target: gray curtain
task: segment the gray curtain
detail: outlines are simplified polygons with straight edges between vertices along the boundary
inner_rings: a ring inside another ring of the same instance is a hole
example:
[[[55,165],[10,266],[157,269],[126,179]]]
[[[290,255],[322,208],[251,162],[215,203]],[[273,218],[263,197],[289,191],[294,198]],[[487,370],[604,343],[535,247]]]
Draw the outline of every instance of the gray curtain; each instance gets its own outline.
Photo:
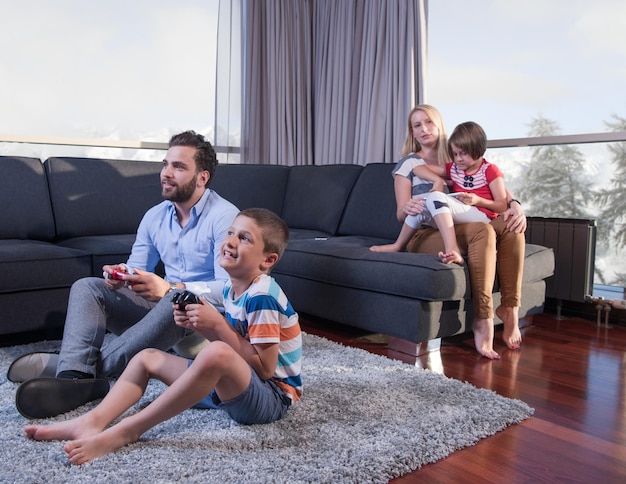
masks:
[[[249,0],[245,2],[243,18],[245,37],[243,50],[242,163],[296,165],[343,163],[396,162],[406,131],[406,118],[411,107],[422,99],[423,84],[421,79],[426,46],[424,42],[427,0]]]

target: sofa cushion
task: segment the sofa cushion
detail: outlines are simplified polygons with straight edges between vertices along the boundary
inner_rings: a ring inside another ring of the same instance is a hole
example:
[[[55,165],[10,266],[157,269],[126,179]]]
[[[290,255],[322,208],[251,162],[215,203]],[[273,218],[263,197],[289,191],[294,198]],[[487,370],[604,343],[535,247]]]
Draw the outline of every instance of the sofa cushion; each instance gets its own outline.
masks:
[[[368,247],[383,240],[377,238],[353,236],[330,237],[326,240],[304,239],[292,240],[280,261],[272,271],[276,274],[291,275],[324,283],[411,298],[427,300],[457,300],[469,297],[469,283],[464,268],[457,265],[444,265],[435,255],[425,254],[371,252]]]
[[[396,217],[396,206],[392,173],[393,165],[382,163],[373,163],[365,166],[356,182],[348,199],[338,232],[339,235],[357,235],[379,237],[384,239],[395,240],[400,230],[401,226]]]
[[[323,240],[327,239],[332,236],[326,232],[315,230],[301,229],[297,229],[289,228],[289,241],[300,239],[314,239]]]
[[[44,162],[49,182],[51,198],[55,216],[57,236],[60,239],[90,235],[102,235],[135,233],[142,217],[148,209],[162,201],[159,175],[162,164],[157,162],[76,158],[50,158]]]
[[[527,244],[525,246],[525,253],[523,277],[523,281],[533,282],[543,280],[553,275],[555,267],[555,259],[553,249],[533,244]]]
[[[221,164],[217,167],[215,175],[210,187],[221,196],[242,210],[246,208],[256,207],[268,209],[279,215],[281,215],[289,171],[289,167],[280,165],[255,165]]]
[[[44,338],[59,339],[62,333],[58,330],[64,325],[70,287],[60,287],[56,288],[31,291],[21,291],[10,293],[0,293],[0,308],[2,308],[2,324],[0,324],[0,335],[6,335],[36,331],[42,331],[46,332],[35,336],[38,339]],[[7,340],[2,341],[5,345]]]
[[[290,228],[295,228],[321,231],[331,235],[336,233],[345,205],[353,186],[363,167],[359,165],[326,165],[320,166],[308,165],[291,167],[285,197],[282,213],[282,217]]]
[[[35,158],[3,156],[0,159],[0,179],[4,180],[3,188],[0,192],[0,203],[3,209],[0,213],[0,239],[34,239],[50,241],[54,239],[55,229],[46,176],[42,162]]]
[[[471,292],[467,267],[454,264],[446,265],[440,262],[437,256],[430,254],[370,252],[369,247],[375,244],[380,244],[384,239],[361,236],[340,236],[342,237],[314,238],[296,238],[291,240],[283,256],[274,269],[273,273],[300,277],[334,285],[430,301],[444,301],[466,299],[471,299]],[[524,283],[542,281],[553,274],[554,260],[552,250],[544,247],[528,244],[526,249],[523,278]],[[493,291],[500,291],[496,279]]]
[[[136,236],[136,234],[131,234],[106,235],[77,237],[64,240],[58,243],[59,246],[82,250],[91,254],[92,258],[92,266],[91,270],[93,275],[97,276],[101,275],[103,265],[108,264],[114,264],[126,262],[131,252]]]
[[[0,240],[0,293],[7,293],[23,291],[32,291],[44,289],[69,287],[77,279],[91,275],[91,257],[89,253],[79,250],[58,246],[48,242],[28,240]]]

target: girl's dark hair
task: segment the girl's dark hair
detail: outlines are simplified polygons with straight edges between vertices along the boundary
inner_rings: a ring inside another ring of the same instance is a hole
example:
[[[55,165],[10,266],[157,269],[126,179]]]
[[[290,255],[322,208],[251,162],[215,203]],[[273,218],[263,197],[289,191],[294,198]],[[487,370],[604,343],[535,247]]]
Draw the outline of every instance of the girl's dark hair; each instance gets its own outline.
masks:
[[[452,150],[452,144],[469,155],[475,160],[482,158],[486,151],[487,147],[487,137],[482,127],[475,122],[470,121],[459,124],[453,131],[448,140],[448,150],[450,155],[453,159]]]
[[[206,186],[208,187],[214,175],[218,162],[214,149],[210,142],[201,135],[192,130],[189,130],[172,136],[169,142],[169,147],[178,146],[183,146],[192,147],[197,149],[194,159],[196,163],[197,172],[207,170],[210,176]]]

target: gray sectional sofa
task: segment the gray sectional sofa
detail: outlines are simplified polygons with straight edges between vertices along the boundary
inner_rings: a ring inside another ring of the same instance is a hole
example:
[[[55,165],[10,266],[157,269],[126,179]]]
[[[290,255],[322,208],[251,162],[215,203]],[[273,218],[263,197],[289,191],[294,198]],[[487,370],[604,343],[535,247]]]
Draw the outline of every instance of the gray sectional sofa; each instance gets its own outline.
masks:
[[[272,273],[300,313],[328,320],[328,324],[340,323],[416,342],[454,335],[469,330],[472,312],[467,268],[443,265],[432,254],[372,253],[368,246],[394,239],[401,226],[396,220],[391,166],[387,164],[349,165],[336,164],[323,166],[219,165],[211,187],[240,208],[256,206],[270,209],[279,214],[290,226],[291,238],[287,251]],[[58,329],[63,325],[68,293],[72,282],[81,277],[101,274],[102,264],[124,261],[129,253],[140,218],[149,207],[161,201],[159,179],[160,163],[78,158],[51,158],[43,162],[30,158],[0,157],[0,174],[8,186],[0,194],[5,209],[0,217],[0,335]],[[554,273],[553,250],[527,243],[524,274],[521,315],[542,312],[545,296],[545,279]],[[496,283],[494,298],[499,301]]]
[[[5,187],[0,192],[0,202],[5,208],[0,214],[0,335],[51,330],[63,327],[70,285],[78,278],[100,274],[103,263],[125,261],[133,242],[138,222],[148,208],[161,201],[159,186],[160,163],[69,158],[51,158],[42,163],[39,159],[2,156],[0,160],[0,176],[5,182]]]

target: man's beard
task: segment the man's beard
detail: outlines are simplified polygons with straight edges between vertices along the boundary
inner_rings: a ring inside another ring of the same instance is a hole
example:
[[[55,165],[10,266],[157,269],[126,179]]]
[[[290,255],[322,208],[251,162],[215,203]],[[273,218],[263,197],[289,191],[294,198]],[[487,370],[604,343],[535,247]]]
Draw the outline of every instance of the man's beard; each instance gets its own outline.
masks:
[[[163,189],[162,194],[163,198],[172,202],[179,203],[188,201],[192,196],[195,190],[196,186],[197,178],[197,173],[193,178],[188,184],[184,185],[177,185],[167,192]]]

